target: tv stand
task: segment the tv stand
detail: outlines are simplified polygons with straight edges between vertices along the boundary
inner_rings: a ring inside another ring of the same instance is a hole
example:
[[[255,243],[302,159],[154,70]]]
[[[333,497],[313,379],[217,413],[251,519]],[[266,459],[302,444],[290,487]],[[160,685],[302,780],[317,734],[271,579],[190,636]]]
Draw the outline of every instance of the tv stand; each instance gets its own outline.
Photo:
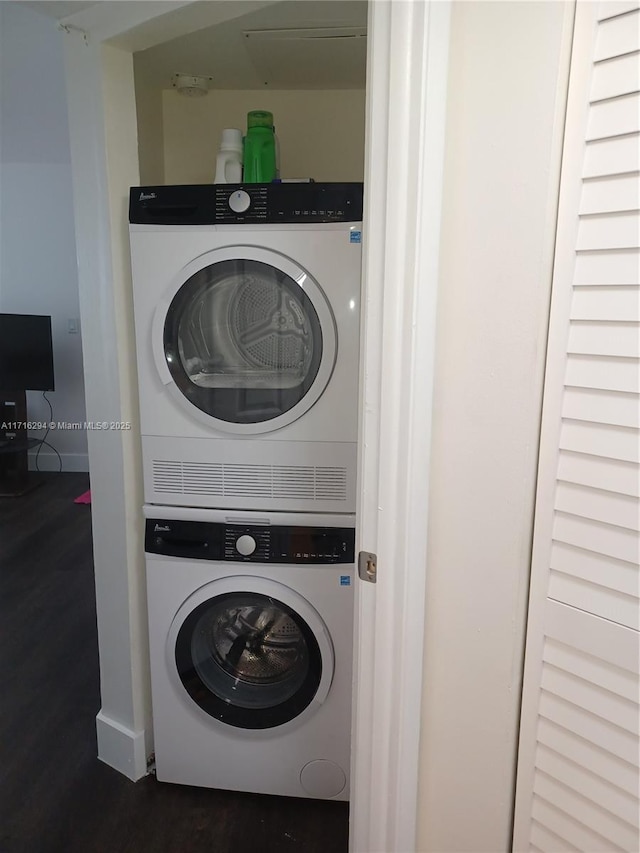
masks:
[[[37,439],[29,439],[27,425],[26,391],[0,391],[0,497],[15,497],[23,495],[40,484],[40,480],[30,475],[28,468],[28,449],[35,446],[39,443]]]

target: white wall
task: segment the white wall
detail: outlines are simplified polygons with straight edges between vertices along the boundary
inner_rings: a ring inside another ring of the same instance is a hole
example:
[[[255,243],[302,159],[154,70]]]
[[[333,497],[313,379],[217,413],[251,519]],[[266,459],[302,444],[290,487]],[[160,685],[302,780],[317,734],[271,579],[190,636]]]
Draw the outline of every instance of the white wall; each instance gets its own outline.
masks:
[[[84,422],[85,416],[81,334],[68,334],[68,318],[80,318],[72,198],[71,173],[62,38],[53,20],[17,3],[2,2],[0,10],[0,311],[12,313],[50,314],[52,318],[56,391],[50,394],[56,421]],[[59,431],[49,433],[49,439],[63,457],[63,470],[88,470],[86,435],[84,431]],[[28,393],[29,419],[49,421],[49,408],[40,393]],[[41,469],[58,469],[57,456],[45,446],[40,452],[38,463]]]
[[[164,140],[163,117],[163,92],[145,72],[143,64],[137,60],[140,54],[133,54],[139,163],[140,169],[140,184],[146,186],[164,184]]]
[[[511,818],[540,415],[562,126],[568,71],[569,29],[563,30],[566,3],[461,2],[453,6],[439,298],[428,549],[423,720],[421,755],[419,850],[427,851],[505,851],[510,849]]]
[[[364,172],[365,90],[297,91],[211,91],[206,97],[190,98],[169,90],[163,93],[165,168],[165,184],[212,183],[215,175],[215,162],[223,127],[236,127],[246,132],[246,115],[252,109],[265,109],[272,112],[280,147],[281,178],[313,177],[318,181],[362,181]]]

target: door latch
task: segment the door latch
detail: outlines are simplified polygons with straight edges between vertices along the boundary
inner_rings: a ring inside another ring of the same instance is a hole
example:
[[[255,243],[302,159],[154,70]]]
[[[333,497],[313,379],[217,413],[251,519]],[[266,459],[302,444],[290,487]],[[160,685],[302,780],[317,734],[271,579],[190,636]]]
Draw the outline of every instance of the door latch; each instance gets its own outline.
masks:
[[[360,579],[373,583],[375,583],[377,578],[377,555],[373,553],[361,551],[358,558],[358,572]]]

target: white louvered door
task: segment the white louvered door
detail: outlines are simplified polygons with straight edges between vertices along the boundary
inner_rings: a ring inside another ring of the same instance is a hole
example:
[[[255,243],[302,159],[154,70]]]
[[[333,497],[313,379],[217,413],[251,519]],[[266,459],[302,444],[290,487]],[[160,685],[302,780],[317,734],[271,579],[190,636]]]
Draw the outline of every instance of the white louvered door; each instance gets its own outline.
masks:
[[[637,853],[640,848],[639,818],[640,752],[639,741],[640,475],[640,2],[577,3],[562,173],[542,427],[514,826],[514,851],[592,851]]]

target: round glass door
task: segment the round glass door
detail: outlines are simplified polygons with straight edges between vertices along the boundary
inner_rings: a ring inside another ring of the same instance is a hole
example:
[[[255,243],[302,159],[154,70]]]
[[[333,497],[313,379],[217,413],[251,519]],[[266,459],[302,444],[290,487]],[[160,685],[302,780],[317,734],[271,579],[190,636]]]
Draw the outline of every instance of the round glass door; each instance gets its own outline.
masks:
[[[320,289],[303,271],[293,265],[268,263],[255,252],[238,250],[235,257],[228,251],[216,254],[218,259],[192,273],[173,296],[166,311],[163,328],[163,358],[180,396],[206,416],[230,431],[268,431],[296,419],[317,400],[329,380],[335,357],[335,334],[331,315]]]
[[[175,658],[179,678],[190,696],[209,715],[232,726],[248,729],[263,729],[281,725],[295,718],[310,704],[317,692],[322,678],[322,657],[316,638],[304,618],[288,605],[270,596],[257,592],[239,591],[225,593],[203,602],[190,612],[178,630],[175,646]]]

